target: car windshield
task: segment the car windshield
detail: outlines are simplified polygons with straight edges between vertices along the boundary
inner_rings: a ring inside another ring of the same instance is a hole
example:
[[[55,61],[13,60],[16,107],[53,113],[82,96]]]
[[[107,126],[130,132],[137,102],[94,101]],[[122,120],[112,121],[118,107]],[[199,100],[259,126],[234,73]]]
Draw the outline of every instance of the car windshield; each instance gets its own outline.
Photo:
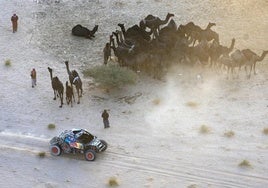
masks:
[[[80,135],[77,139],[78,141],[84,144],[91,142],[94,138],[94,136],[89,133],[85,132],[84,133]]]

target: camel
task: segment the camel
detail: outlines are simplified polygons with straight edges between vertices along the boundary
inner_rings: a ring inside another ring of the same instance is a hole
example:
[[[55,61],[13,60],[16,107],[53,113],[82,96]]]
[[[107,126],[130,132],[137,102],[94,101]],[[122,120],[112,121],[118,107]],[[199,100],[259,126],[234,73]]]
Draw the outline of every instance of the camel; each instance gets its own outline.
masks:
[[[214,23],[209,22],[208,26],[205,28],[207,29],[201,30],[200,37],[198,41],[200,42],[202,40],[212,41],[213,40],[217,41],[219,44],[219,34],[212,30],[211,29],[212,26],[216,26],[216,24]]]
[[[72,86],[68,85],[68,81],[66,81],[66,102],[69,106],[70,103],[72,108],[73,107],[73,103],[72,101],[73,99],[75,103],[75,96],[74,95]]]
[[[124,44],[125,47],[135,45],[135,51],[138,52],[136,51],[140,52],[145,50],[148,49],[149,45],[150,45],[151,37],[152,32],[148,32],[141,28],[137,25],[135,25],[125,30],[124,24],[118,24],[118,25],[121,29],[121,31],[117,31],[112,33],[116,36],[117,34],[120,40],[119,41]]]
[[[234,69],[237,67],[239,67],[240,70],[241,62],[239,61],[235,61],[234,58],[235,55],[238,59],[240,55],[240,58],[243,58],[243,55],[242,55],[240,50],[238,50],[236,51],[235,52],[231,54],[231,56],[227,53],[223,54],[219,57],[218,61],[220,65],[223,65],[227,67],[227,78],[225,79],[229,79],[229,73],[231,69],[232,78],[234,79]],[[237,78],[239,77],[239,71],[238,69]]]
[[[255,76],[257,74],[255,69],[256,65],[256,63],[262,61],[264,59],[268,52],[268,49],[267,51],[263,51],[261,55],[262,56],[259,56],[254,52],[249,49],[246,49],[242,50],[242,52],[244,55],[246,59],[245,64],[246,76],[247,74],[248,79],[250,79],[252,68],[253,68]],[[250,68],[250,71],[248,75],[247,70],[247,66],[251,67]]]
[[[124,26],[124,24],[119,23],[118,26],[120,27],[125,39],[141,40],[141,39],[145,40],[149,42],[151,39],[152,30],[148,32],[144,29],[146,28],[142,28],[137,25],[134,25],[126,30]]]
[[[121,34],[121,31],[118,32],[120,33],[115,32],[114,31],[112,36],[111,34],[110,37],[111,48],[114,52],[114,55],[118,58],[118,62],[120,66],[125,66],[132,69],[132,70],[136,71],[140,70],[140,66],[147,58],[146,53],[147,55],[146,51],[142,51],[138,52],[136,50],[135,44],[131,43],[133,41],[126,40],[128,41],[122,40],[124,41],[119,40],[119,34]],[[117,46],[116,46],[114,41],[113,34],[116,38],[117,44]]]
[[[151,29],[153,33],[153,38],[157,38],[159,30],[160,30],[160,26],[165,24],[168,23],[169,19],[172,17],[174,17],[174,14],[168,13],[166,16],[165,20],[161,20],[159,17],[155,16],[154,16],[150,14],[147,16],[141,21],[140,20],[139,26],[140,24],[140,28],[144,28],[145,29],[147,27]]]
[[[192,22],[190,22],[184,25],[180,25],[178,29],[186,35],[187,39],[189,39],[190,38],[193,42],[193,47],[195,44],[196,40],[199,40],[201,31],[202,31],[201,27],[200,27],[196,25]]]
[[[158,38],[153,41],[157,45],[163,46],[162,47],[165,52],[164,53],[168,56],[170,56],[170,53],[172,53],[180,42],[184,36],[182,35],[181,34],[180,30],[177,29],[177,26],[174,20],[172,19],[171,19],[168,24],[164,27],[160,29]],[[179,52],[174,52],[177,53]]]
[[[172,32],[176,33],[177,31],[177,25],[175,21],[173,20],[175,19],[170,19],[169,23],[165,26],[159,30],[159,35],[160,35],[167,32],[171,32],[174,33]]]
[[[128,41],[128,39],[125,40],[123,34],[123,32],[118,30],[114,31],[116,32],[112,32],[114,36],[115,35],[116,37],[116,34],[119,38],[119,41],[117,42],[121,43],[126,42],[124,43],[129,42],[131,43],[133,41]]]
[[[246,57],[245,56],[242,52],[242,51],[238,49],[229,55],[228,53],[222,54],[218,61],[221,65],[225,65],[228,69],[227,74],[227,80],[229,77],[229,70],[231,70],[232,76],[234,80],[234,70],[237,66],[238,70],[237,75],[237,78],[239,78],[239,73],[241,69],[242,65],[243,67],[247,61]]]
[[[182,32],[183,31],[188,38],[192,38],[193,42],[193,46],[194,46],[196,41],[200,42],[203,40],[205,40],[210,41],[214,39],[215,40],[218,42],[219,42],[219,35],[215,32],[211,30],[211,27],[217,25],[214,23],[209,22],[206,28],[204,29],[203,29],[199,26],[194,24],[193,22],[190,22],[185,25],[180,25],[179,28]]]
[[[82,25],[79,24],[75,26],[72,29],[72,34],[75,36],[84,37],[90,39],[91,39],[96,36],[93,35],[97,32],[98,28],[98,24],[97,26],[96,24],[92,30],[90,30],[87,28],[82,26]]]
[[[201,63],[201,65],[207,65],[208,63],[209,58],[208,47],[209,49],[208,42],[206,40],[202,40],[198,45],[189,47],[188,48],[186,51],[186,54],[189,59],[190,59],[192,64],[195,65],[197,63]]]
[[[65,61],[65,63],[68,75],[69,75],[69,80],[71,84],[71,88],[73,84],[74,85],[75,85],[78,97],[78,101],[77,104],[80,104],[80,97],[82,97],[83,90],[82,87],[82,82],[80,77],[79,76],[78,72],[75,70],[70,71],[69,66],[69,62],[67,61]]]
[[[249,49],[246,49],[242,50],[237,50],[230,55],[230,57],[227,53],[225,56],[220,57],[219,61],[228,67],[228,70],[231,69],[233,75],[233,70],[236,66],[237,67],[239,68],[237,78],[239,77],[239,72],[242,66],[245,66],[246,75],[249,80],[250,78],[252,69],[254,69],[254,74],[256,74],[255,69],[256,63],[263,60],[264,58],[268,52],[268,51],[263,51],[262,55],[260,56],[259,56],[255,53]],[[250,67],[250,71],[248,75],[247,69],[247,65],[248,66]]]
[[[118,58],[118,62],[120,66],[126,66],[127,59],[132,55],[134,54],[134,49],[135,45],[133,45],[129,46],[129,45],[123,42],[121,43],[118,38],[118,36],[116,33],[116,39],[118,44],[116,48],[114,40],[113,35],[110,36],[111,48],[114,52],[114,55]]]
[[[63,104],[63,98],[64,88],[62,83],[57,76],[55,77],[52,76],[52,70],[49,66],[48,69],[48,70],[50,73],[51,80],[52,86],[54,93],[54,98],[52,99],[56,100],[56,97],[60,97],[61,102],[59,107],[61,108]]]
[[[217,61],[221,55],[225,54],[229,54],[234,48],[235,43],[235,39],[233,38],[231,42],[231,43],[230,47],[227,47],[222,45],[217,42],[219,41],[213,40],[213,42],[209,48],[210,62],[210,67],[215,66]]]
[[[112,32],[113,34],[116,38],[117,43],[118,47],[126,48],[130,50],[128,51],[133,51],[135,46],[137,42],[131,39],[125,39],[124,41],[122,34],[122,32],[117,30],[116,32]],[[112,44],[112,40],[110,40],[111,45]]]

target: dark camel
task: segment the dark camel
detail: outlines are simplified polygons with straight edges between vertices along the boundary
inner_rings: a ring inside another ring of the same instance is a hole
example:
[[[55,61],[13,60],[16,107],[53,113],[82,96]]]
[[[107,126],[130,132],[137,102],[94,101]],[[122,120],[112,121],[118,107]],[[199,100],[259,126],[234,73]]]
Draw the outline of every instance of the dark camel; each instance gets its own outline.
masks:
[[[214,23],[209,22],[209,23],[205,29],[203,29],[199,26],[194,24],[193,22],[190,22],[185,25],[180,25],[180,30],[184,32],[188,38],[192,38],[193,42],[193,46],[194,46],[196,41],[200,42],[203,40],[210,41],[214,39],[215,41],[219,42],[219,36],[216,32],[211,30],[211,27],[217,25]]]
[[[194,64],[193,65],[197,63],[201,63],[201,65],[207,65],[208,63],[209,58],[208,47],[209,49],[208,42],[206,40],[202,40],[198,45],[190,47],[188,47],[187,51],[186,49],[186,53],[187,57],[192,61],[190,62]]]
[[[122,37],[119,36],[123,33],[120,31],[116,31],[118,32],[112,32],[114,33],[110,36],[111,48],[114,52],[114,55],[118,58],[118,62],[120,66],[125,66],[135,71],[141,70],[139,69],[140,65],[147,59],[146,54],[147,54],[146,51],[137,51],[136,44],[138,44],[138,42],[137,42],[134,44],[135,41],[131,41],[127,40],[128,41],[123,40],[122,42]],[[117,45],[116,47],[114,40],[113,35],[116,37]]]
[[[98,25],[94,25],[96,26],[91,30],[90,30],[87,28],[82,26],[82,25],[79,24],[75,26],[72,29],[72,34],[75,36],[84,37],[86,38],[91,39],[96,36],[93,35],[97,32],[98,28]]]
[[[123,31],[119,31],[117,30],[116,32],[112,32],[113,34],[116,38],[117,45],[124,48],[129,48],[130,51],[134,50],[134,48],[137,43],[135,40],[129,39],[123,39],[122,32]],[[111,45],[112,44],[112,40],[110,40]]]
[[[171,19],[168,24],[159,31],[159,36],[155,39],[154,39],[153,43],[161,48],[162,45],[164,51],[166,51],[165,54],[169,56],[169,54],[175,46],[177,41],[179,40],[180,36],[178,35],[177,26],[174,20],[172,19]]]
[[[65,63],[68,75],[69,75],[69,80],[71,84],[71,88],[73,84],[74,85],[75,85],[78,97],[78,101],[77,104],[80,104],[80,97],[82,97],[83,90],[82,87],[82,82],[80,77],[79,76],[78,72],[75,70],[70,71],[69,66],[69,62],[67,61],[65,61]]]
[[[200,37],[198,40],[199,42],[203,40],[211,41],[214,40],[218,42],[219,44],[219,34],[212,30],[211,29],[212,26],[216,26],[216,24],[214,23],[209,22],[208,26],[205,28],[207,29],[201,30]]]
[[[152,32],[148,32],[141,28],[137,25],[135,25],[125,31],[125,29],[124,24],[118,24],[119,27],[120,25],[121,31],[117,31],[112,33],[116,36],[117,39],[119,37],[120,40],[118,41],[120,42],[126,47],[130,47],[133,45],[135,46],[135,50],[137,53],[141,52],[145,50],[149,47],[151,38],[151,36],[150,36]]]
[[[227,77],[225,78],[229,79],[229,75],[231,71],[232,77],[234,80],[234,70],[237,66],[239,69],[237,74],[237,78],[239,77],[239,73],[242,61],[241,63],[240,59],[241,61],[244,57],[241,51],[239,50],[237,50],[230,55],[228,53],[221,55],[219,59],[218,58],[218,63],[221,65],[219,66],[224,65],[226,68],[227,66]]]
[[[210,61],[210,65],[211,67],[216,65],[217,61],[221,55],[226,54],[230,54],[231,52],[234,48],[235,43],[235,39],[232,39],[232,41],[230,47],[227,47],[222,45],[217,42],[219,41],[214,40],[210,47],[209,48]]]
[[[118,58],[118,62],[120,66],[126,66],[127,59],[134,54],[134,49],[135,45],[128,46],[128,44],[122,43],[119,41],[118,36],[117,34],[116,36],[115,34],[118,45],[116,47],[114,40],[113,35],[110,36],[111,45],[111,49],[113,49],[114,53],[114,55]]]
[[[147,27],[151,29],[153,33],[153,37],[156,38],[157,38],[159,30],[160,30],[160,26],[165,24],[168,23],[169,19],[174,16],[174,14],[168,13],[166,16],[165,20],[161,20],[159,17],[155,16],[154,16],[150,14],[147,16],[141,21],[140,22],[140,28],[145,28]]]
[[[63,104],[63,98],[64,88],[62,83],[57,76],[55,77],[52,76],[52,70],[49,66],[48,69],[48,70],[50,73],[51,80],[52,86],[54,93],[54,98],[52,99],[56,100],[56,97],[60,97],[60,100],[61,102],[59,107],[61,108]]]
[[[66,81],[66,102],[69,106],[70,103],[72,108],[73,104],[73,99],[75,103],[75,96],[74,95],[72,86],[68,85],[68,81]]]
[[[142,28],[137,25],[135,25],[131,27],[126,30],[124,26],[124,24],[120,24],[119,22],[118,26],[120,27],[125,39],[126,41],[126,39],[141,40],[141,39],[145,40],[149,42],[151,40],[151,36],[150,36],[152,33],[152,31],[148,32],[144,29],[146,28]]]

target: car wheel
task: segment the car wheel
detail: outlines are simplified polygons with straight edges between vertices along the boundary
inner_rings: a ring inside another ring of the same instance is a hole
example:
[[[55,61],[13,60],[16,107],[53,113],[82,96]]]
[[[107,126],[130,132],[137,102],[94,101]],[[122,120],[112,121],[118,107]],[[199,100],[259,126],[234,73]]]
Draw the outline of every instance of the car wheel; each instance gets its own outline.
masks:
[[[107,149],[108,145],[106,141],[104,140],[99,140],[101,141],[104,146],[105,144],[105,148],[101,151],[105,151]]]
[[[51,145],[50,148],[50,152],[53,156],[57,156],[61,155],[62,150],[61,149],[58,145]]]
[[[88,161],[94,161],[95,160],[96,152],[93,150],[90,149],[88,150],[84,153],[85,155],[85,159]]]

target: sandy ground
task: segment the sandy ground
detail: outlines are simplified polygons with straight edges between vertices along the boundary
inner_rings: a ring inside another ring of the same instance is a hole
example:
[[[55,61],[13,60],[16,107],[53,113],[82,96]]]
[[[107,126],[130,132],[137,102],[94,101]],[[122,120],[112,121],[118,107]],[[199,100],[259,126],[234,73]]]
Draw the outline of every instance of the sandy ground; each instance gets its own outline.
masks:
[[[54,100],[47,66],[52,67],[55,74],[64,82],[69,79],[63,61],[70,60],[70,69],[76,69],[82,76],[82,70],[90,66],[102,64],[102,49],[112,31],[118,29],[117,24],[122,23],[130,27],[149,14],[157,15],[162,18],[169,12],[174,13],[176,23],[183,24],[192,21],[204,28],[210,20],[218,24],[214,29],[220,34],[220,42],[228,47],[232,38],[236,39],[235,49],[249,48],[258,54],[268,49],[268,0],[213,0],[180,1],[170,0],[166,1],[156,0],[133,1],[121,0],[112,1],[102,0],[61,0],[58,5],[51,0],[46,3],[37,3],[31,0],[0,0],[0,131],[0,146],[1,150],[0,167],[0,187],[82,187],[108,187],[107,181],[112,177],[116,177],[120,187],[132,188],[141,187],[176,187],[201,188],[214,187],[239,188],[246,187],[263,188],[268,187],[268,136],[263,133],[263,129],[268,128],[268,58],[257,64],[257,75],[253,75],[250,80],[246,79],[244,71],[240,75],[240,79],[226,80],[226,72],[219,74],[208,68],[202,70],[202,80],[196,78],[197,71],[176,66],[161,82],[141,75],[136,85],[127,87],[107,94],[100,89],[92,86],[93,80],[83,77],[84,94],[79,105],[58,107],[60,102]],[[80,156],[51,157],[48,150],[48,143],[51,138],[67,128],[85,128],[108,142],[109,148],[103,153],[98,155],[95,162],[87,162]],[[94,41],[73,37],[70,33],[72,27],[79,23],[92,29],[96,23],[100,26]],[[104,130],[100,115],[103,109],[109,109],[111,128]],[[18,33],[12,34],[10,18],[15,11],[19,17]],[[30,70],[34,67],[37,71],[37,87],[31,89]],[[246,159],[252,166],[242,168],[238,165]],[[200,133],[200,128],[204,124],[209,130],[208,134]],[[56,130],[50,130],[46,127],[51,123],[56,125]],[[223,135],[230,131],[235,134],[232,138]],[[42,158],[38,157],[38,152],[46,152],[46,156]],[[11,66],[5,66],[5,60],[11,60]]]

